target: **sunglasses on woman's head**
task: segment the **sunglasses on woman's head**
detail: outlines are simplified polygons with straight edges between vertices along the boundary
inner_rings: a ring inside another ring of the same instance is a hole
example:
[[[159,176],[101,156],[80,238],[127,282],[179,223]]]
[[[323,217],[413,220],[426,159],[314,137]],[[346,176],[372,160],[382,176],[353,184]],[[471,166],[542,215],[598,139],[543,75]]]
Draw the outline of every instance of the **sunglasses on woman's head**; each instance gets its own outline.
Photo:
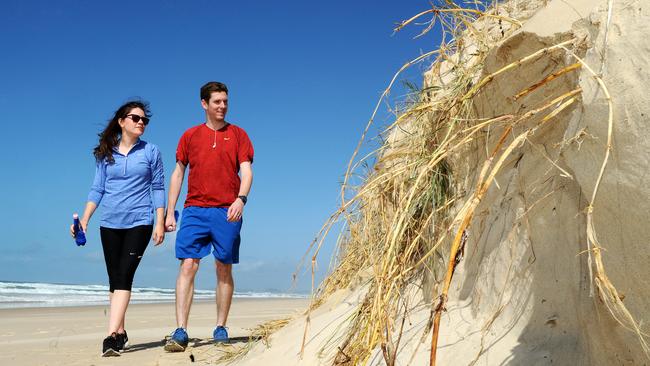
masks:
[[[129,117],[134,123],[138,123],[141,119],[145,126],[148,125],[148,124],[150,120],[148,117],[144,117],[134,114],[127,114],[126,117]]]

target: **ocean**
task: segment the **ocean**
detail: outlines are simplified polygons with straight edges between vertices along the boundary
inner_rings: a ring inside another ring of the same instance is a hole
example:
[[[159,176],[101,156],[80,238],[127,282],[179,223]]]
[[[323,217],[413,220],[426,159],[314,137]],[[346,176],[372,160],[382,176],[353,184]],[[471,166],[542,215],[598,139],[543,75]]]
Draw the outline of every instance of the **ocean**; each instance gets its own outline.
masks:
[[[96,305],[108,305],[108,286],[102,285],[83,285],[0,281],[0,309],[30,307],[50,307]],[[175,298],[175,289],[147,287],[140,288],[134,287],[132,291],[131,303],[154,303],[173,302]],[[306,298],[308,295],[298,294],[263,292],[239,292],[235,291],[234,298]],[[194,300],[215,299],[215,290],[195,290]]]

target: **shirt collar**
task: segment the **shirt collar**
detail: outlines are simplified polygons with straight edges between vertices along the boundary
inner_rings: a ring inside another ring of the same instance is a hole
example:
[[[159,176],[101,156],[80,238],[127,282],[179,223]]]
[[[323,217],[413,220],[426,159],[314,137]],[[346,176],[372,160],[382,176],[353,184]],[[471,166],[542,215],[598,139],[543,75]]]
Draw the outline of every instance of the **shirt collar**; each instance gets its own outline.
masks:
[[[143,141],[139,138],[138,139],[134,144],[129,151],[129,152],[133,150],[136,146],[140,145]],[[119,145],[121,141],[122,140],[118,140],[117,144],[113,147],[113,151],[119,153]]]

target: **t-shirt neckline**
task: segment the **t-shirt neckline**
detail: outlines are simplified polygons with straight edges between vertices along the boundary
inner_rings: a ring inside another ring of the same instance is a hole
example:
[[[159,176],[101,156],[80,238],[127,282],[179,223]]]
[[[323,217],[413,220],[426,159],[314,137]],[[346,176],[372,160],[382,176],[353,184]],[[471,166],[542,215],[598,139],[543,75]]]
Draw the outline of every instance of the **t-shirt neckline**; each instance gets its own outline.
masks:
[[[211,128],[207,125],[207,122],[204,122],[202,125],[209,130],[213,132],[216,131],[221,132],[226,130],[230,125],[230,123],[226,122],[224,126],[219,129],[215,130]]]

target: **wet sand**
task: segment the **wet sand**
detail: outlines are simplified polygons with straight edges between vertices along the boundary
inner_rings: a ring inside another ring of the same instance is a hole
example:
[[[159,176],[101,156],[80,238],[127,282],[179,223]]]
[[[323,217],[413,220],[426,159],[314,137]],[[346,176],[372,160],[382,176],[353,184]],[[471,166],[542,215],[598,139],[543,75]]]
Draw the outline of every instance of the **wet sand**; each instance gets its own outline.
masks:
[[[191,365],[213,363],[220,346],[210,342],[216,319],[216,307],[213,301],[201,301],[193,305],[188,328],[190,346],[184,353],[166,353],[162,347],[164,337],[170,334],[175,328],[174,304],[133,304],[129,306],[125,327],[129,336],[130,347],[119,357],[100,358],[102,340],[106,336],[108,319],[108,306],[63,307],[55,308],[0,309],[0,365]],[[252,327],[269,320],[283,318],[296,314],[307,306],[308,299],[234,299],[228,323],[230,337],[237,343],[246,343]]]

